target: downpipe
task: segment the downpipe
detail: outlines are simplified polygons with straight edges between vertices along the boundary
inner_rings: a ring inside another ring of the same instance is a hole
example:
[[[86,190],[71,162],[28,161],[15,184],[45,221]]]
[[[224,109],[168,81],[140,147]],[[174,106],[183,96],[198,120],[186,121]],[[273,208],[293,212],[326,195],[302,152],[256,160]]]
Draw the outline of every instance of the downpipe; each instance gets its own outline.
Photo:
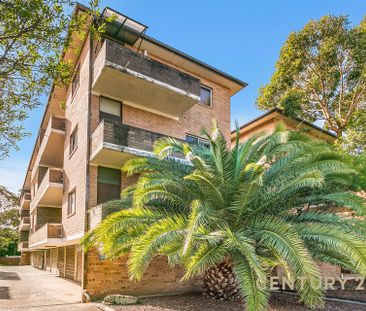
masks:
[[[85,301],[86,302],[90,302],[91,300],[91,298],[87,291],[85,289],[82,291],[82,295],[86,298]]]

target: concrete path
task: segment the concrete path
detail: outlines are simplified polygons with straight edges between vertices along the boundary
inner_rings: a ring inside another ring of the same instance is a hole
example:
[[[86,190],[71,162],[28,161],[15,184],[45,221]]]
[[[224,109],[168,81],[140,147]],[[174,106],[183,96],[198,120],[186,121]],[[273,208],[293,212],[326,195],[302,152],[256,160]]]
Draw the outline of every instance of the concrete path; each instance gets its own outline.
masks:
[[[80,303],[80,287],[76,284],[70,281],[58,277],[54,274],[44,271],[39,270],[30,266],[0,266],[0,310],[10,310],[51,311],[60,310],[75,311],[80,310],[97,311],[96,304],[84,304]]]

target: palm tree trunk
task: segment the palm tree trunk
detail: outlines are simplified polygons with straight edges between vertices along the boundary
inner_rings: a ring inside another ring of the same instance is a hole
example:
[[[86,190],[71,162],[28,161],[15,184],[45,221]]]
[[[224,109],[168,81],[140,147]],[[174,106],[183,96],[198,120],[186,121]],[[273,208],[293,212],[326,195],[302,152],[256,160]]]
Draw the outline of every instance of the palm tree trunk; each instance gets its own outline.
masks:
[[[216,299],[225,300],[234,300],[240,298],[240,294],[235,275],[232,268],[232,264],[227,261],[223,262],[210,268],[204,273],[203,282],[203,292],[204,296],[212,297]]]

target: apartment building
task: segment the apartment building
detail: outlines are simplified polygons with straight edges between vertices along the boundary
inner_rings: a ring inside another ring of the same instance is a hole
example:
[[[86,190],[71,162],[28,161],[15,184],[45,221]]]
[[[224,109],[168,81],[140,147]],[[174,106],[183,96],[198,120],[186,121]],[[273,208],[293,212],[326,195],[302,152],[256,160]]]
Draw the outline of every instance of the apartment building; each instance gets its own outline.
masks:
[[[335,134],[319,127],[300,118],[294,117],[290,117],[284,114],[282,110],[278,108],[275,108],[240,126],[239,130],[240,136],[240,143],[246,140],[250,137],[256,134],[268,134],[273,132],[276,127],[279,123],[283,123],[288,130],[299,130],[303,131],[314,138],[326,141],[330,143],[334,142],[336,138]],[[234,143],[235,142],[236,130],[231,131],[231,142]]]
[[[170,269],[165,258],[155,258],[141,282],[129,282],[125,259],[107,260],[95,250],[85,255],[77,244],[88,230],[93,228],[116,209],[106,207],[105,202],[118,198],[122,189],[134,182],[136,178],[128,178],[119,170],[127,160],[137,156],[152,156],[152,147],[155,140],[165,136],[175,137],[193,143],[201,143],[200,129],[212,126],[212,119],[216,118],[229,144],[230,140],[230,98],[245,87],[246,83],[146,35],[146,26],[107,7],[103,12],[102,17],[116,16],[112,21],[107,23],[107,30],[99,41],[88,36],[83,40],[73,34],[74,51],[66,51],[63,57],[75,63],[75,73],[71,84],[66,87],[54,87],[49,97],[26,175],[21,195],[21,241],[19,245],[23,262],[29,261],[34,267],[52,272],[79,283],[81,291],[92,298],[115,292],[135,294],[155,294],[190,291],[198,288],[195,279],[181,284],[182,271],[178,268]],[[85,8],[78,4],[74,14],[85,14]],[[66,109],[62,108],[61,102],[66,104]],[[81,50],[79,54],[75,54],[75,49]]]

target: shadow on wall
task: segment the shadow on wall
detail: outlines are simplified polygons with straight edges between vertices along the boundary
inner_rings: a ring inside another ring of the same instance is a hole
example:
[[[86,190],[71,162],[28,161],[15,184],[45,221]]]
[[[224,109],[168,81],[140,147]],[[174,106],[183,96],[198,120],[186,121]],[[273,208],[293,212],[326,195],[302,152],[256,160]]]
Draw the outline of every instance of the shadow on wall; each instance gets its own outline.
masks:
[[[8,272],[0,271],[0,280],[20,280],[20,279],[17,273],[15,272]]]
[[[0,299],[10,299],[9,288],[10,287],[1,287],[0,285]]]

